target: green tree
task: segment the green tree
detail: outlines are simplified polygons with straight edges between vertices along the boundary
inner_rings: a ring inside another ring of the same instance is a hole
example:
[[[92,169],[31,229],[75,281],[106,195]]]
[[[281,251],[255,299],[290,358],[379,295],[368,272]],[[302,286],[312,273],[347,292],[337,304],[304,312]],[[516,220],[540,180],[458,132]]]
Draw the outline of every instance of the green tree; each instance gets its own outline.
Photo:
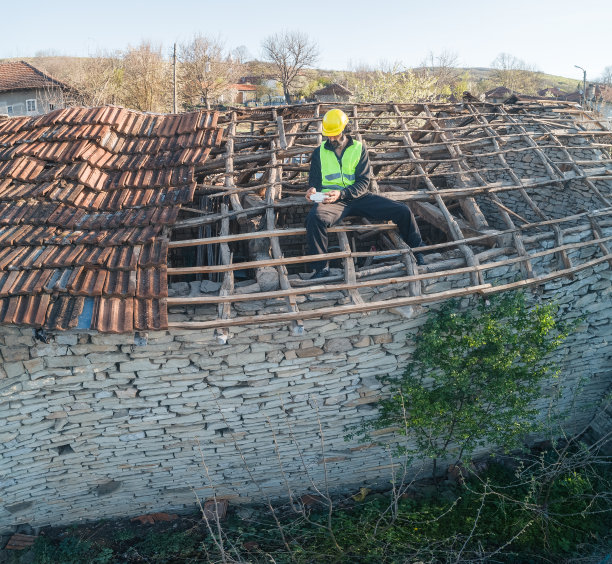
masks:
[[[456,302],[448,301],[438,312],[432,313],[416,340],[416,349],[411,363],[401,377],[390,379],[391,396],[379,402],[380,417],[368,424],[364,430],[394,427],[402,434],[409,435],[413,446],[404,448],[409,455],[433,458],[435,477],[437,459],[454,456],[458,462],[479,448],[489,445],[507,450],[519,445],[527,434],[538,430],[541,421],[535,401],[541,394],[541,385],[546,378],[558,376],[554,360],[549,356],[566,338],[570,327],[556,318],[558,307],[551,303],[528,307],[524,293],[514,292],[479,300],[475,307],[460,311]]]

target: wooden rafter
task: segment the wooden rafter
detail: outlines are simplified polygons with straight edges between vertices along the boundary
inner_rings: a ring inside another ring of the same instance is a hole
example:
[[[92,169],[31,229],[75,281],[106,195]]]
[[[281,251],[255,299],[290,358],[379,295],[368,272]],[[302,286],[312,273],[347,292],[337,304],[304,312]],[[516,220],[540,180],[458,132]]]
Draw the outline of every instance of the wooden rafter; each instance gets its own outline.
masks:
[[[328,229],[337,235],[340,248],[315,259],[336,261],[343,271],[322,281],[309,279],[303,272],[314,257],[304,254],[305,230],[301,219],[310,207],[304,198],[311,154],[321,142],[321,116],[334,105],[322,103],[273,108],[235,109],[222,116],[224,143],[211,151],[211,157],[197,168],[197,193],[215,205],[202,209],[186,204],[173,228],[172,255],[187,247],[218,249],[218,259],[188,267],[169,266],[168,276],[220,275],[223,287],[217,296],[169,297],[168,304],[218,304],[218,317],[201,323],[176,325],[203,328],[266,322],[290,322],[299,333],[305,319],[435,301],[451,296],[498,291],[486,283],[500,265],[519,270],[523,278],[501,288],[531,286],[562,276],[569,277],[600,262],[612,267],[610,252],[612,232],[612,160],[609,149],[612,133],[580,108],[561,102],[520,101],[513,106],[481,104],[340,104],[352,121],[352,135],[367,149],[374,174],[372,190],[410,205],[422,226],[426,222],[438,227],[423,234],[445,240],[429,241],[422,251],[437,252],[424,268],[417,268],[412,252],[392,224],[341,224]],[[239,270],[249,276],[264,267],[273,267],[278,274],[279,290],[236,295],[233,288],[233,273]],[[287,312],[252,316],[230,309],[233,302],[276,299],[285,299]],[[554,209],[542,203],[561,191],[578,187],[571,199],[584,199],[584,213]],[[330,291],[345,293],[340,305],[329,308],[312,303],[300,311],[297,298]],[[431,292],[430,283],[446,277],[460,277],[461,287],[450,292]],[[398,284],[398,298],[373,302],[367,300],[373,289]],[[537,174],[524,170],[531,158],[537,165]],[[266,252],[255,252],[252,241],[262,241]],[[383,250],[370,250],[374,240],[384,243]],[[535,274],[545,263],[550,272]],[[592,255],[595,248],[599,256],[592,260],[581,259]],[[585,148],[596,151],[593,155],[580,152]],[[203,237],[202,228],[216,236]],[[232,249],[242,262],[235,262]],[[250,257],[242,258],[247,247]]]

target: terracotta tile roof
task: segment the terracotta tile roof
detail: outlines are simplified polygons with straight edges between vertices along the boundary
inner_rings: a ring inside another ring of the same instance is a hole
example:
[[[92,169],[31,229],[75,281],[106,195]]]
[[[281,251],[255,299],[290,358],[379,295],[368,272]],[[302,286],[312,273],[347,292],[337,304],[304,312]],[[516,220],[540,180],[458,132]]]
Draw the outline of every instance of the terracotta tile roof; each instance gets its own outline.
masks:
[[[162,230],[176,221],[181,205],[192,201],[195,189],[194,168],[206,160],[211,149],[221,143],[222,131],[217,125],[218,113],[205,111],[175,115],[154,115],[109,106],[97,108],[67,108],[40,116],[0,120],[0,323],[26,325],[58,330],[77,328],[117,333],[166,328],[167,262],[168,242]]]
[[[240,83],[236,84],[228,84],[228,89],[233,89],[239,91],[255,91],[257,90],[257,86],[252,84],[243,84]]]
[[[19,61],[0,64],[0,92],[34,89],[47,88],[51,86],[58,87],[69,90],[70,88],[65,84],[55,79],[24,61]]]

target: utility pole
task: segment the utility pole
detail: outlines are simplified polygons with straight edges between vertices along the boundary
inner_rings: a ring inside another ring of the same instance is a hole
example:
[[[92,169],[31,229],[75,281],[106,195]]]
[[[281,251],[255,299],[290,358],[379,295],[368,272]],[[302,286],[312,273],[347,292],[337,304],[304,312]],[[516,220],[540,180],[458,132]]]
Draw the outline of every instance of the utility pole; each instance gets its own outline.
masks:
[[[173,56],[173,113],[177,114],[177,93],[176,70],[176,43],[174,43]]]
[[[583,81],[582,102],[582,106],[585,107],[586,103],[586,70],[579,66],[578,65],[574,65],[576,69],[577,68],[583,71]]]

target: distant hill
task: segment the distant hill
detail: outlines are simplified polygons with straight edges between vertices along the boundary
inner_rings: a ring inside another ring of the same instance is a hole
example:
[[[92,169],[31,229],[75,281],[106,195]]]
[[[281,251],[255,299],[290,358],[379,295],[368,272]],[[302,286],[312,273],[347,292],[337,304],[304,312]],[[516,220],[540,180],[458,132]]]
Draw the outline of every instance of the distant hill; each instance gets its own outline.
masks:
[[[569,93],[574,92],[581,83],[579,79],[573,79],[560,76],[552,75],[540,72],[537,72],[538,77],[542,83],[542,88],[551,88],[556,87]],[[493,80],[494,73],[494,69],[481,67],[464,67],[459,70],[469,73],[470,77],[473,82],[480,83],[488,82]]]

